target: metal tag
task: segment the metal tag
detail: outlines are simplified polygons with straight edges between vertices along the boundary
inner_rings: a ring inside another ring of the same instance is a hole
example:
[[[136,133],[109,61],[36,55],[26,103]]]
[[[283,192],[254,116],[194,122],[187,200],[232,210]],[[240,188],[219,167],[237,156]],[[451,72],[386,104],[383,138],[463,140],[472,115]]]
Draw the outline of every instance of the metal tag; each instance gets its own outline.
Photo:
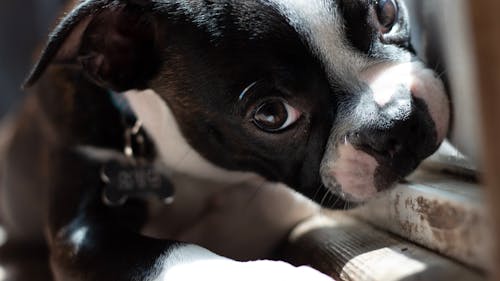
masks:
[[[103,181],[106,185],[103,191],[103,200],[107,205],[118,206],[125,204],[129,198],[139,198],[156,197],[168,204],[173,202],[174,189],[168,178],[156,170],[153,164],[146,164],[138,165],[130,163],[110,162],[103,166],[101,177]]]

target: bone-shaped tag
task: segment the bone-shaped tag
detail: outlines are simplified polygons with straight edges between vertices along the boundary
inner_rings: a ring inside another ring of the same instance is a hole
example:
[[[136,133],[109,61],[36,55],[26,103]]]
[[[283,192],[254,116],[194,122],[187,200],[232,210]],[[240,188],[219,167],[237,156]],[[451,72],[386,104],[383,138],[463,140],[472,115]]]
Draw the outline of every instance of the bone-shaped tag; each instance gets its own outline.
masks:
[[[106,204],[112,206],[119,206],[125,204],[129,198],[145,198],[153,196],[158,198],[167,204],[172,204],[174,192],[173,186],[166,176],[156,170],[155,166],[151,164],[145,164],[139,165],[112,161],[103,166],[101,177],[105,185],[103,192],[103,199]]]

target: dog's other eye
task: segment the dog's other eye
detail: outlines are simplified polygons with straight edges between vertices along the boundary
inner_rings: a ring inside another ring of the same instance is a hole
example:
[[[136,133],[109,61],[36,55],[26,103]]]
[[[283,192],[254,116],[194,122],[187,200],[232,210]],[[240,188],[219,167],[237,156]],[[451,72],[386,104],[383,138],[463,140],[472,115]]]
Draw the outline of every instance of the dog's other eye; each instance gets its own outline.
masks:
[[[301,113],[283,100],[278,98],[267,100],[261,103],[254,112],[252,120],[255,125],[262,130],[268,132],[273,133],[281,131],[287,128],[295,123],[300,117]]]
[[[379,24],[381,29],[381,33],[386,33],[390,31],[395,24],[398,18],[399,10],[397,3],[393,0],[377,0],[375,3],[375,7]]]

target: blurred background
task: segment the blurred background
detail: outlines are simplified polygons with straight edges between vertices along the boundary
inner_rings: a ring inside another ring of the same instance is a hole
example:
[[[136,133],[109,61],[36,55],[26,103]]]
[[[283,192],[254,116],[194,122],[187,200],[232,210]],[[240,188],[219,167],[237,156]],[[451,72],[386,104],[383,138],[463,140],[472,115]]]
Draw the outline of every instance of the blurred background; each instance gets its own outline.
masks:
[[[42,45],[63,5],[63,0],[0,0],[0,122],[9,112],[13,113],[25,95],[21,89],[22,84],[32,65],[36,47]],[[0,227],[0,281],[51,281],[46,250],[9,242],[5,244],[5,234]]]
[[[12,0],[2,0],[0,3],[0,87],[1,91],[0,98],[0,117],[4,117],[11,107],[20,101],[23,95],[20,87],[29,70],[31,64],[34,52],[34,47],[43,42],[46,37],[63,1],[61,0],[24,0],[20,1]]]

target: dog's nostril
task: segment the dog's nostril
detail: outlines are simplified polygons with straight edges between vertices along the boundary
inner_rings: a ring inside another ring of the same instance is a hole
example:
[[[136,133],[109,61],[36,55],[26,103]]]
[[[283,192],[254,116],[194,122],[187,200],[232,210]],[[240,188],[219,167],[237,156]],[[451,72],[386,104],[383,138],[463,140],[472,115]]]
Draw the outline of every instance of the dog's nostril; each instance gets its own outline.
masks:
[[[385,157],[394,158],[401,150],[403,146],[402,145],[400,141],[396,138],[388,138],[384,140],[384,138],[382,138],[379,143],[376,144],[372,146],[372,149],[379,153],[383,156]]]
[[[394,138],[390,138],[387,142],[387,146],[388,150],[392,150],[396,149],[396,148],[398,145],[398,141]]]
[[[380,157],[389,158],[394,158],[403,151],[404,147],[404,139],[402,139],[398,135],[394,135],[394,132],[390,131],[371,131],[366,132],[362,131],[361,133],[352,133],[348,134],[348,138],[351,143],[368,152]]]
[[[392,138],[388,140],[386,145],[387,147],[387,154],[390,158],[394,158],[394,157],[402,148],[402,146],[398,140],[394,138]]]

